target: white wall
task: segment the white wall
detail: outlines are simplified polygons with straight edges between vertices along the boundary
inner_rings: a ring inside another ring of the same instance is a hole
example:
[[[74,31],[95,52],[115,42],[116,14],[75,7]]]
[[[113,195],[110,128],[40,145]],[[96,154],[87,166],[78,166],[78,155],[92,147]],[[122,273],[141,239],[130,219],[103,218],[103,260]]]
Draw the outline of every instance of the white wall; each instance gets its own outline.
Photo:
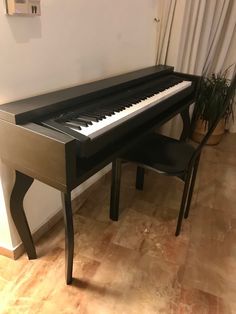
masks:
[[[56,0],[46,1],[42,0],[42,14],[41,18],[17,17],[8,17],[3,14],[3,6],[1,2],[0,13],[0,52],[1,56],[0,61],[1,74],[0,79],[0,103],[41,93],[77,84],[81,82],[93,80],[153,64],[154,60],[154,54],[155,24],[153,20],[155,12],[155,0],[123,0],[119,1],[111,0],[90,1],[84,0]]]
[[[48,1],[42,0],[42,17],[11,17],[4,15],[4,8],[3,1],[0,1],[0,104],[14,100],[39,94],[122,73],[155,64],[156,27],[155,20],[157,0],[102,0],[98,1],[78,0],[52,0]],[[47,219],[57,212],[61,205],[58,191],[35,181],[25,200],[25,207],[31,229],[36,230]],[[0,199],[0,215],[5,217],[9,216],[9,195],[14,179],[13,173],[3,165],[0,169],[6,205]],[[0,245],[16,247],[19,243],[19,239],[12,227],[12,223],[10,219],[11,241],[6,234],[6,220],[0,219]]]
[[[9,226],[8,212],[6,210],[6,206],[5,197],[4,188],[6,188],[6,184],[3,184],[2,181],[2,176],[0,176],[0,247],[2,247],[6,248],[10,250],[12,249],[12,241],[11,234]],[[1,169],[4,169],[3,168],[0,160],[0,165]],[[4,171],[0,172],[2,173]]]

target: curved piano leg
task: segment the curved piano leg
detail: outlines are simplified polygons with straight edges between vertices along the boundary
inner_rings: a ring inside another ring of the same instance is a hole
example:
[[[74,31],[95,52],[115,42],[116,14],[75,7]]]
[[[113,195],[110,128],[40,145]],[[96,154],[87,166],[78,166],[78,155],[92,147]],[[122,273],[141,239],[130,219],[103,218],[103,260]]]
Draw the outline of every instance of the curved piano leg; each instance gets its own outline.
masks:
[[[73,264],[74,246],[74,238],[73,219],[71,201],[71,194],[69,193],[61,193],[63,209],[64,218],[65,232],[65,270],[66,282],[67,284],[71,284],[72,280]]]
[[[17,230],[24,246],[29,259],[36,259],[37,257],[35,248],[32,237],[27,220],[24,210],[23,205],[23,201],[26,193],[32,184],[34,179],[18,171],[15,171],[16,177],[14,186],[11,194],[10,201],[10,210],[12,218],[15,224]]]

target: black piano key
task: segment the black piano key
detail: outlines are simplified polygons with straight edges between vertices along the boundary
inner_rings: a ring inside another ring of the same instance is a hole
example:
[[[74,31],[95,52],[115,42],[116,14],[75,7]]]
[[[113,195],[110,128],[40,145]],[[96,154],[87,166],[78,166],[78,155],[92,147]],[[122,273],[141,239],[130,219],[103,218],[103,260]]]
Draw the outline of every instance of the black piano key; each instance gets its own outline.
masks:
[[[101,119],[102,119],[106,118],[104,114],[97,112],[92,112],[88,113],[88,114],[98,118]]]
[[[90,119],[79,117],[80,118],[76,117],[75,119],[82,122],[86,123],[88,125],[92,125],[92,121],[88,120]]]
[[[79,126],[80,128],[81,124],[79,124],[79,122],[71,120],[68,120],[64,122],[67,124],[73,126]]]
[[[98,111],[95,112],[97,113],[101,113],[107,116],[110,116],[114,114],[115,113],[111,110],[100,108],[99,107]]]
[[[106,118],[106,115],[104,113],[96,111],[92,112],[92,116],[93,115],[97,117],[101,120]]]
[[[90,124],[87,122],[79,119],[73,118],[75,119],[71,120],[70,121],[75,123],[80,126],[86,127]]]
[[[71,127],[75,128],[79,130],[81,130],[81,127],[78,125],[72,122],[64,122],[63,124],[69,127]]]
[[[128,104],[124,107],[128,108],[133,106],[133,104]]]
[[[132,103],[128,101],[125,103],[118,103],[114,105],[115,108],[120,109],[122,110],[126,108],[126,105],[128,105]]]
[[[113,108],[114,112],[119,112],[125,109],[123,108],[125,107],[117,107],[119,106],[115,107],[114,110]]]
[[[89,122],[95,121],[93,122],[99,122],[97,121],[101,120],[96,117],[92,117],[84,114],[80,114],[79,116],[78,114],[78,118],[82,119]]]
[[[99,120],[101,120],[105,118],[105,116],[101,114],[96,114],[93,112],[83,112],[82,115],[87,116],[89,118],[95,118]]]
[[[127,104],[126,102],[125,107],[128,107],[129,105],[129,107],[133,105],[134,103],[134,101],[127,101]]]
[[[113,111],[109,111],[108,113],[108,111],[105,111],[102,113],[106,115],[104,116],[110,116],[114,115],[114,112]]]

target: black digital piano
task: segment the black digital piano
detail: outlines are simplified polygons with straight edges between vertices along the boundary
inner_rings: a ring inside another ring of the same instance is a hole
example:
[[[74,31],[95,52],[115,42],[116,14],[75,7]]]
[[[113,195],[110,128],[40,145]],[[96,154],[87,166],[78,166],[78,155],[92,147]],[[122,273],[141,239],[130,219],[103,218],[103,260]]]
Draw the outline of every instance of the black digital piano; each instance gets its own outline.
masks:
[[[8,103],[0,106],[0,156],[4,163],[15,170],[16,177],[10,200],[11,215],[29,258],[33,259],[37,257],[35,248],[23,207],[23,200],[27,191],[35,179],[47,184],[61,191],[64,214],[65,233],[66,283],[71,283],[72,277],[74,242],[72,209],[71,208],[71,191],[87,179],[105,166],[133,145],[149,132],[180,113],[186,126],[189,125],[188,110],[189,106],[194,100],[197,78],[193,76],[174,72],[173,67],[158,65],[117,76],[37,96]]]

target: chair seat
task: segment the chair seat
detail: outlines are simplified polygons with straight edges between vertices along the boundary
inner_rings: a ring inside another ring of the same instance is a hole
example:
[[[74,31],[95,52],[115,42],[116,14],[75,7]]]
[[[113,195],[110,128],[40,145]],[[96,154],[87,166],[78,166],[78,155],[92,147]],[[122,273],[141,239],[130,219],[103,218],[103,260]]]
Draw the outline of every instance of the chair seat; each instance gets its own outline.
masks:
[[[135,162],[139,164],[145,165],[154,169],[160,172],[166,173],[169,175],[177,175],[181,174],[185,171],[192,156],[195,150],[195,148],[185,142],[181,141],[159,134],[154,133],[149,135],[145,139],[125,154],[123,158],[129,161]]]

